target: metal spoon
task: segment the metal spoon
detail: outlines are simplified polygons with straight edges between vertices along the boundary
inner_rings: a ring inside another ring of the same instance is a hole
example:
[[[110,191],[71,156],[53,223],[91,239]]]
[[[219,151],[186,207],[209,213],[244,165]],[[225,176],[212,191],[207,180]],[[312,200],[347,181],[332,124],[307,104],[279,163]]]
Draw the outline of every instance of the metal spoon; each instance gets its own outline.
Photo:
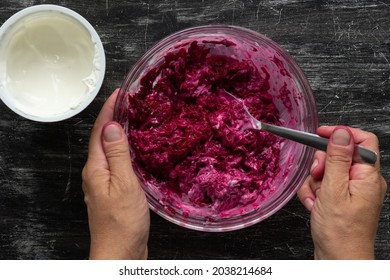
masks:
[[[317,135],[292,129],[269,124],[263,123],[261,122],[251,115],[246,106],[240,99],[225,90],[226,94],[240,103],[248,116],[252,119],[256,129],[267,131],[275,135],[309,146],[315,148],[319,150],[326,151],[329,139],[324,138]],[[371,164],[375,164],[378,158],[377,153],[371,150],[361,146],[356,145],[353,160],[354,162],[361,163],[363,162]]]

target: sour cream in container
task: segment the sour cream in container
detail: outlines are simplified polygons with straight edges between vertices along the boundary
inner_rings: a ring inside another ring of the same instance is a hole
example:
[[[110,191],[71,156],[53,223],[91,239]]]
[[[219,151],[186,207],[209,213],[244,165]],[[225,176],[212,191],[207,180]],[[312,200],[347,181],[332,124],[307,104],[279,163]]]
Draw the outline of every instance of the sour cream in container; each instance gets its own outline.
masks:
[[[11,110],[28,119],[43,122],[54,122],[67,119],[81,112],[91,103],[98,93],[103,82],[105,71],[105,56],[102,43],[96,31],[88,21],[77,13],[67,8],[55,5],[37,5],[22,10],[11,17],[0,27],[0,98]]]

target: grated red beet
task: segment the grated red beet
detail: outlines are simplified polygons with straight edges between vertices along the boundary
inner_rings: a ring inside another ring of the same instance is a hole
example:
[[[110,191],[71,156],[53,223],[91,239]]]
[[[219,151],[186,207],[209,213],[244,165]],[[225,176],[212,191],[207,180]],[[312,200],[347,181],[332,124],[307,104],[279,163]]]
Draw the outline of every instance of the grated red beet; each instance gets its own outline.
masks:
[[[252,129],[243,129],[248,121],[240,105],[229,99],[222,92],[226,90],[241,98],[254,116],[258,119],[268,123],[279,124],[279,113],[269,92],[269,75],[265,66],[258,70],[250,60],[239,60],[230,56],[212,53],[205,42],[199,43],[194,40],[188,48],[182,47],[165,55],[163,64],[148,71],[141,80],[140,90],[133,95],[129,95],[129,141],[133,149],[136,168],[146,181],[151,181],[160,188],[166,188],[188,198],[195,206],[208,206],[217,212],[229,209],[252,202],[265,191],[271,188],[270,182],[279,170],[280,146],[280,139],[266,132]],[[232,42],[220,42],[228,47],[232,46]]]

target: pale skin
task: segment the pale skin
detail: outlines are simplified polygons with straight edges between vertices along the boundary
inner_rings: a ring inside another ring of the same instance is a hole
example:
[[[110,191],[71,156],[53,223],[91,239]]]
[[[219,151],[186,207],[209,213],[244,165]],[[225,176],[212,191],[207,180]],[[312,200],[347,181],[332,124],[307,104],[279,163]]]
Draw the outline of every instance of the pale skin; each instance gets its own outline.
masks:
[[[118,91],[117,89],[104,104],[92,130],[89,145],[88,159],[82,173],[84,194],[87,207],[91,240],[89,259],[147,259],[147,244],[150,224],[149,211],[145,195],[133,171],[129,154],[129,148],[127,138],[122,128],[119,124],[112,121],[115,102]]]
[[[316,152],[310,174],[298,192],[299,199],[311,214],[311,231],[315,249],[314,253],[315,259],[374,259],[374,242],[378,225],[380,211],[388,187],[380,172],[380,161],[373,165],[352,162],[353,146],[358,144],[374,150],[379,154],[377,137],[373,134],[360,130],[344,127],[320,127],[317,134],[331,139],[327,152]],[[148,253],[147,246],[150,224],[149,211],[144,192],[140,186],[132,168],[127,138],[121,126],[112,121],[115,102],[118,91],[117,89],[105,103],[92,129],[89,146],[88,159],[82,173],[84,195],[87,207],[91,239],[89,259],[146,259]]]
[[[345,127],[320,127],[316,133],[331,140],[326,153],[318,151],[316,152],[310,174],[298,193],[299,199],[311,214],[311,231],[315,249],[314,254],[315,259],[374,259],[374,242],[378,226],[379,216],[387,189],[387,185],[380,173],[380,164],[379,159],[375,165],[352,162],[354,145],[358,144],[373,150],[379,154],[378,143],[378,138],[373,134],[362,130]]]

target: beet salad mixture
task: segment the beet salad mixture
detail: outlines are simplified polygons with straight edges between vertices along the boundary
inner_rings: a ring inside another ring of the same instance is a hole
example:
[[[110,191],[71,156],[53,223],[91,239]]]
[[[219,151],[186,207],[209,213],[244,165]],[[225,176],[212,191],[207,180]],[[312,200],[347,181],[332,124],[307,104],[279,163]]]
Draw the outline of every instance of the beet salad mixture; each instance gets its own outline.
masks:
[[[232,55],[220,54],[210,47],[210,41],[193,41],[189,45],[180,47],[166,54],[162,63],[149,71],[141,78],[139,91],[128,96],[129,100],[128,117],[128,138],[133,151],[134,165],[145,181],[151,182],[165,193],[176,193],[187,203],[196,207],[207,207],[217,213],[254,202],[259,197],[265,197],[270,191],[272,180],[279,171],[280,145],[282,140],[266,132],[248,128],[249,120],[239,103],[227,97],[224,91],[228,91],[241,99],[256,119],[273,124],[280,124],[278,111],[269,92],[269,75],[265,66],[258,70],[251,60],[239,60]],[[212,44],[234,47],[235,43],[223,40]]]

